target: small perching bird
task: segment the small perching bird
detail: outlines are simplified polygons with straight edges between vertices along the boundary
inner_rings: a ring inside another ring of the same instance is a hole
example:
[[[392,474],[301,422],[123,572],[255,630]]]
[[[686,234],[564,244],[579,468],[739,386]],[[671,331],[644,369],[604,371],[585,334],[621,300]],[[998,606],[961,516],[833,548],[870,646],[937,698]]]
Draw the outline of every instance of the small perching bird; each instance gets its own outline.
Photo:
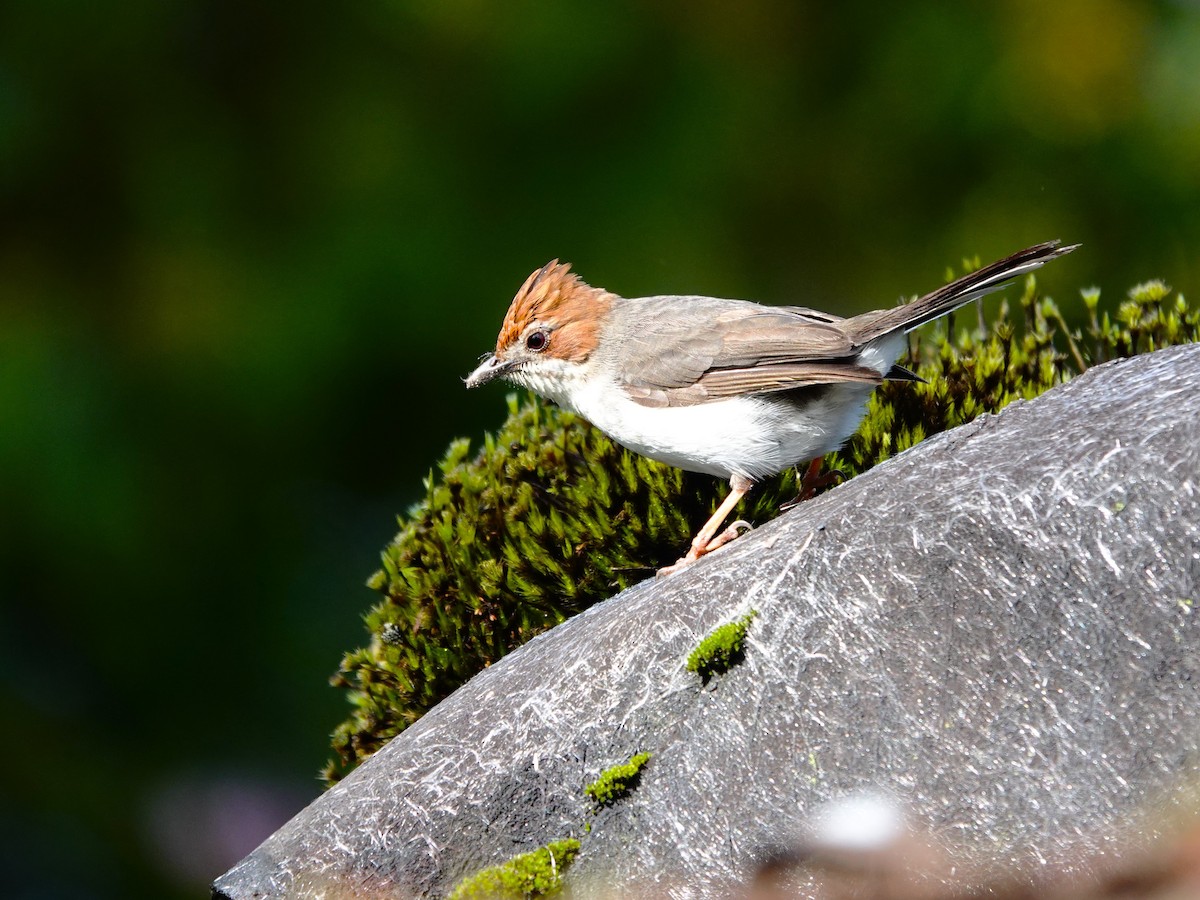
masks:
[[[515,296],[504,319],[495,348],[465,380],[470,389],[502,377],[583,416],[619,444],[635,452],[682,469],[728,478],[731,493],[696,535],[685,557],[662,573],[675,570],[737,537],[739,523],[717,534],[725,519],[755,482],[837,449],[856,431],[871,391],[885,379],[915,380],[916,376],[895,363],[905,348],[905,334],[1001,287],[1076,248],[1052,241],[1026,248],[905,304],[845,318],[800,307],[770,307],[747,301],[696,296],[658,296],[628,299],[588,285],[556,259],[530,275]]]

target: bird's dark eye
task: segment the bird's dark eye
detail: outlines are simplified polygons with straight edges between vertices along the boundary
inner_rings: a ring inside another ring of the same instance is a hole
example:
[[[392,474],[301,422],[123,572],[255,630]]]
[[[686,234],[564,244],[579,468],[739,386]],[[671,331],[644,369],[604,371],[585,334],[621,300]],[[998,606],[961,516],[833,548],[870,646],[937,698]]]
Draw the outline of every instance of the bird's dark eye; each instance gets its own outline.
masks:
[[[525,343],[527,349],[533,352],[540,352],[546,348],[548,341],[547,334],[543,331],[536,331],[527,336]]]

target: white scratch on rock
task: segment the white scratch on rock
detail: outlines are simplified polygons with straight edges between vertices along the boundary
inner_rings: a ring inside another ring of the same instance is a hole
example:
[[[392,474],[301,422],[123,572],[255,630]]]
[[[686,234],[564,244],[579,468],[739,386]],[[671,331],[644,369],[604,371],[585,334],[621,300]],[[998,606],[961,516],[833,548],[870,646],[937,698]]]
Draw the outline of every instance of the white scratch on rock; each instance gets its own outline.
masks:
[[[1122,577],[1123,573],[1120,567],[1116,562],[1111,552],[1100,537],[1096,537],[1096,543],[1101,556],[1105,562],[1117,577]]]

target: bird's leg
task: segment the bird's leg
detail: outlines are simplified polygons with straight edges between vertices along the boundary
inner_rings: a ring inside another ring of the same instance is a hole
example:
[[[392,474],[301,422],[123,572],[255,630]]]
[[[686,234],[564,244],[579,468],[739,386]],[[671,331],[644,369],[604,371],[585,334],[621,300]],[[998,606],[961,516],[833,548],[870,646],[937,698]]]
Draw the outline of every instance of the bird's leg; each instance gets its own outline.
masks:
[[[752,482],[743,476],[734,474],[731,478],[731,490],[723,502],[696,535],[692,542],[691,547],[685,559],[692,561],[726,543],[737,535],[736,524],[730,528],[735,532],[731,536],[722,535],[715,541],[714,536],[724,521],[752,486]]]
[[[728,528],[713,537],[707,544],[700,555],[711,553],[725,544],[740,536],[742,532],[752,530],[753,526],[746,520],[740,519],[730,524]]]
[[[812,498],[818,490],[844,479],[844,474],[838,470],[831,470],[822,475],[820,471],[823,463],[823,458],[819,457],[811,461],[799,482],[797,497],[781,506],[781,511],[786,511]]]
[[[724,545],[738,536],[742,527],[749,528],[749,523],[739,520],[719,535],[715,534],[724,521],[752,486],[753,482],[743,476],[735,474],[731,478],[731,488],[730,493],[693,539],[688,553],[673,565],[659,570],[658,575],[670,574],[687,565],[704,555]]]

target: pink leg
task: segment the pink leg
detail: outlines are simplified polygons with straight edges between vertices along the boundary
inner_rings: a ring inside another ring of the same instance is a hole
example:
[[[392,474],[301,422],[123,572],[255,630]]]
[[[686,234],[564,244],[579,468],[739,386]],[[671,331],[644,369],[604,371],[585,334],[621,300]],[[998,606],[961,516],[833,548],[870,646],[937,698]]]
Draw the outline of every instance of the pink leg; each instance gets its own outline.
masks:
[[[718,536],[714,536],[724,521],[752,486],[753,482],[743,476],[735,475],[731,477],[731,491],[719,507],[696,535],[687,554],[673,565],[659,570],[658,575],[670,574],[693,562],[701,556],[713,551],[738,536],[741,527],[750,528],[749,524],[742,521],[736,522]]]

